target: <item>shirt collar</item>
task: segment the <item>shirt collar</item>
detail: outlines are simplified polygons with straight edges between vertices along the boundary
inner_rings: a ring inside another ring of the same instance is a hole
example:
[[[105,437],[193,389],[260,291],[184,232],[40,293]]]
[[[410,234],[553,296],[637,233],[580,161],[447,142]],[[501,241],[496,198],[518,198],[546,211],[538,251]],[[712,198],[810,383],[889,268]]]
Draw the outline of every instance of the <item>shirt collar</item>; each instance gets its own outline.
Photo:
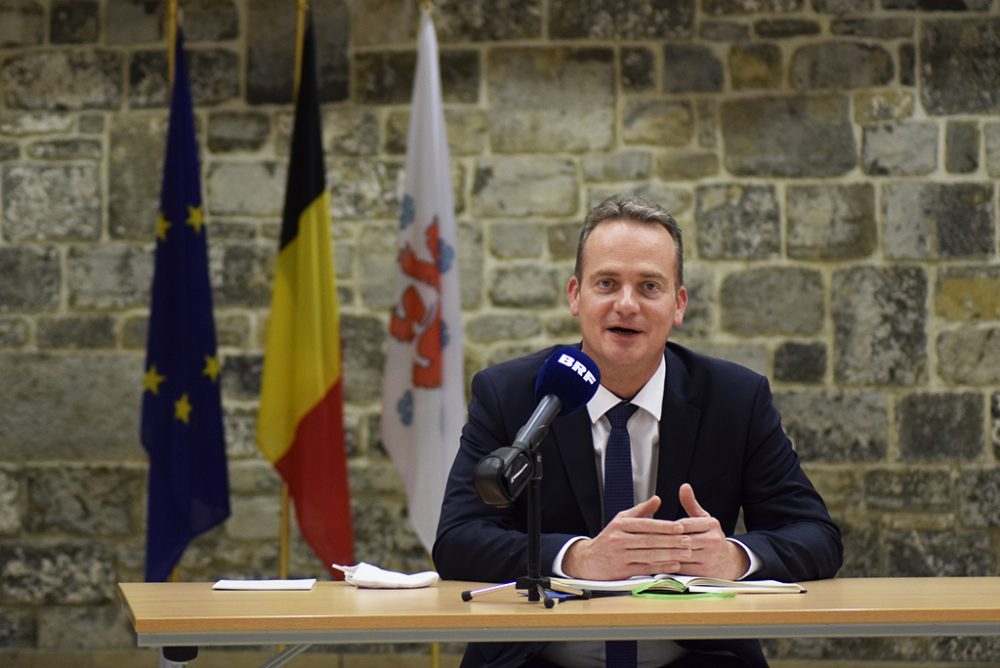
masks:
[[[661,356],[660,363],[657,369],[649,380],[632,399],[631,402],[651,415],[658,421],[661,417],[666,369],[665,357]],[[588,413],[592,424],[596,423],[609,409],[623,400],[602,385],[600,385],[595,395],[587,404]]]

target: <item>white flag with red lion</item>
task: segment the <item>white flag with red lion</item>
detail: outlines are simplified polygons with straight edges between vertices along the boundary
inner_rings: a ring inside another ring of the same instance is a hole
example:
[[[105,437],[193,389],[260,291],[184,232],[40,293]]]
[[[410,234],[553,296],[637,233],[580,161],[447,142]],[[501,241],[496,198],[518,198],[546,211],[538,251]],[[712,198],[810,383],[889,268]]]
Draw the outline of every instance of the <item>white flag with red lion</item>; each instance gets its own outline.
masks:
[[[383,386],[381,432],[383,443],[404,480],[411,523],[425,548],[430,552],[434,539],[447,476],[455,455],[464,418],[462,331],[454,210],[449,153],[443,112],[436,36],[429,12],[422,11],[419,33],[418,55],[411,108],[397,259],[397,287],[389,327],[389,341]]]

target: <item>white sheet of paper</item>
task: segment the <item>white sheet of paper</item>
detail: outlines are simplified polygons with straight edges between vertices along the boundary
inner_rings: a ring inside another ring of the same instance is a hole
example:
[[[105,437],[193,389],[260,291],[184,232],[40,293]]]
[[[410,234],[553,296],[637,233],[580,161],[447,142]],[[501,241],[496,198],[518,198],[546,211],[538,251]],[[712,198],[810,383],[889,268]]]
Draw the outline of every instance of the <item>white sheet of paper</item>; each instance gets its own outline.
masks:
[[[316,578],[303,579],[247,580],[219,580],[213,586],[213,590],[238,590],[261,591],[306,590],[311,590],[316,582]]]

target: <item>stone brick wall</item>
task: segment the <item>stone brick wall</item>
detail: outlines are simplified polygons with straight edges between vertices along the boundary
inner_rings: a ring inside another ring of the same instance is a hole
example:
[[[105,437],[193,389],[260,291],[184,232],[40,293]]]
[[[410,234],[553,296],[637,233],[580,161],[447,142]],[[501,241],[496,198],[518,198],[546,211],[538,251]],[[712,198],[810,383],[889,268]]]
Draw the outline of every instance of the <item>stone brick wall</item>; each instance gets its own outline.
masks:
[[[771,376],[787,429],[846,535],[845,576],[999,575],[1000,555],[1000,271],[997,179],[1000,175],[1000,0],[438,0],[436,14],[458,218],[468,374],[489,363],[578,336],[563,297],[579,224],[588,206],[615,191],[636,191],[670,208],[685,228],[692,307],[676,339],[695,348],[746,364]],[[141,579],[146,462],[138,440],[138,407],[167,101],[163,3],[140,0],[0,0],[0,645],[20,656],[82,648],[99,652],[133,647],[113,589],[117,581]],[[184,579],[276,575],[278,480],[253,445],[263,341],[288,153],[294,12],[291,0],[183,0],[200,143],[224,386],[234,516],[224,526],[196,541],[181,563]],[[399,482],[378,440],[379,394],[414,55],[415,0],[312,0],[317,12],[326,150],[343,321],[348,433],[358,558],[393,568],[423,569],[428,559],[407,524]],[[768,641],[770,655],[791,660],[870,659],[991,664],[1000,660],[1000,640],[932,639]],[[295,544],[293,573],[322,574],[309,551]]]

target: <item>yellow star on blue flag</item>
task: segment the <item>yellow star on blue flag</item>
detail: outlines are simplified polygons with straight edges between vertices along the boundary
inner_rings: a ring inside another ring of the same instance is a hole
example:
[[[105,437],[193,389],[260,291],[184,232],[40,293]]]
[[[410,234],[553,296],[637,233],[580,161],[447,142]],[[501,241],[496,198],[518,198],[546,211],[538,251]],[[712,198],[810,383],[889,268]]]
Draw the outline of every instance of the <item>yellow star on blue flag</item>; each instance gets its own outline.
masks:
[[[207,229],[203,214],[193,108],[183,50],[183,39],[179,30],[175,53],[175,70],[161,191],[160,212],[155,227],[155,261],[143,382],[141,439],[149,458],[146,569],[146,581],[166,581],[194,537],[220,524],[230,515],[229,494],[216,342],[208,264]]]

